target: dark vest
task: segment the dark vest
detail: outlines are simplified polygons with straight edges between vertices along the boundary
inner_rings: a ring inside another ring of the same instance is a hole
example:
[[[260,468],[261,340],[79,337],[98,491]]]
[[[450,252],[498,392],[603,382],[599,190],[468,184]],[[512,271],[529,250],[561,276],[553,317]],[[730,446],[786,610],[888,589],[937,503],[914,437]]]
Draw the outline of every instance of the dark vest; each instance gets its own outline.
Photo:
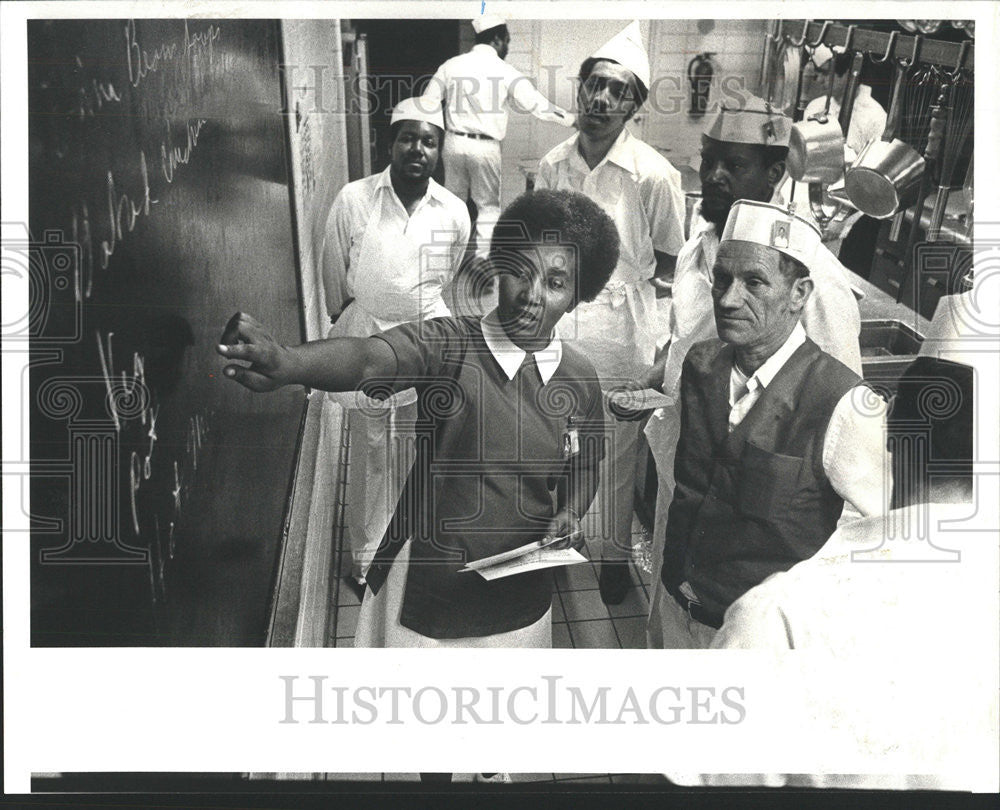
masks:
[[[673,596],[682,582],[688,580],[708,614],[720,620],[727,606],[775,572],[786,570],[815,553],[833,532],[844,505],[824,474],[822,462],[823,443],[832,411],[845,393],[861,381],[855,373],[808,340],[792,354],[733,433],[728,432],[730,374],[734,358],[734,348],[716,339],[697,344],[690,350],[684,364],[681,388],[682,414],[675,464],[676,486],[668,517],[661,581]]]

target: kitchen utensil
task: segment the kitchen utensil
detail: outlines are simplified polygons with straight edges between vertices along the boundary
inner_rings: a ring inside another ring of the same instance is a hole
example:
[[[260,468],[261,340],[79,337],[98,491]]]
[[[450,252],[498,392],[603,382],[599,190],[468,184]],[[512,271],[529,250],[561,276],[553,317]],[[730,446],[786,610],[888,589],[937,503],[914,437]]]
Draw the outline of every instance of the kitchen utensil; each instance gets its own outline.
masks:
[[[783,33],[783,21],[779,21],[776,34],[766,45],[767,58],[765,62],[766,71],[763,77],[764,85],[764,91],[763,96],[769,103],[773,102],[777,70],[782,59],[786,43]]]
[[[769,86],[771,66],[776,44],[780,36],[781,28],[783,23],[780,21],[772,21],[766,34],[762,53],[759,78],[759,95],[765,98]]]
[[[809,204],[814,217],[825,234],[828,226],[831,222],[842,220],[856,210],[841,188],[832,193],[825,189],[822,183],[811,183],[809,189]],[[864,52],[856,52],[853,57],[849,76],[837,121],[842,133],[846,134],[849,130],[864,60]],[[854,26],[850,26],[847,36],[847,45],[851,44]],[[843,147],[838,159],[842,174],[844,164]]]
[[[828,185],[840,179],[844,173],[844,131],[840,121],[830,115],[830,103],[833,97],[833,84],[837,74],[831,63],[829,80],[826,90],[826,102],[821,113],[809,116],[808,120],[793,125],[788,141],[788,156],[786,167],[791,178],[804,183],[819,183]],[[841,106],[841,112],[848,108],[848,119],[854,103],[853,93],[857,86],[857,78],[852,76],[848,83]],[[846,46],[849,51],[855,27],[848,28]]]
[[[797,47],[793,44],[786,41],[781,50],[779,62],[776,72],[772,99],[773,107],[792,117],[799,87],[799,78],[806,62],[804,47]]]
[[[863,150],[846,174],[845,188],[853,204],[860,210],[876,219],[886,219],[912,201],[918,190],[925,166],[922,156],[908,144],[896,137],[901,117],[901,93],[911,61],[897,58],[894,84],[886,126],[881,140],[871,142]],[[891,54],[893,38],[890,33],[890,45],[886,52]]]
[[[797,78],[795,89],[795,96],[793,102],[792,117],[794,124],[804,119],[804,111],[809,101],[802,96],[804,72],[809,62],[813,60],[816,49],[822,45],[832,21],[825,21],[816,40],[805,42],[799,52],[799,60]],[[803,39],[805,38],[808,28],[808,23],[803,30]]]
[[[807,65],[811,58],[812,51],[806,45],[798,51],[798,66],[795,85],[794,97],[791,102],[791,115],[793,122],[797,122],[801,120],[803,116],[806,101],[802,96],[804,72]],[[787,105],[784,109],[788,111],[789,107]]]
[[[921,182],[913,210],[912,221],[906,244],[897,261],[901,271],[901,280],[897,296],[897,302],[910,298],[917,280],[916,276],[919,269],[913,261],[913,252],[921,226],[925,203],[931,189],[933,172],[939,160],[943,148],[949,107],[948,103],[951,86],[951,79],[946,73],[942,79],[939,70],[937,75],[940,80],[937,100],[930,106],[930,118],[924,154],[924,158],[927,168]]]
[[[912,70],[903,92],[900,132],[900,139],[911,145],[919,153],[926,152],[928,136],[931,130],[931,121],[930,110],[938,95],[938,80],[940,72],[936,65],[918,66]],[[894,216],[888,238],[893,242],[898,242],[908,208],[902,207]],[[911,62],[916,63],[922,39],[921,35],[916,35]],[[925,164],[928,157],[925,153]]]
[[[972,128],[973,118],[973,102],[972,81],[959,70],[954,76],[951,91],[950,113],[946,127],[946,135],[947,146],[942,152],[940,176],[926,238],[930,243],[938,240],[956,164]],[[968,44],[967,40],[963,45],[964,50]],[[960,65],[964,54],[959,59]]]

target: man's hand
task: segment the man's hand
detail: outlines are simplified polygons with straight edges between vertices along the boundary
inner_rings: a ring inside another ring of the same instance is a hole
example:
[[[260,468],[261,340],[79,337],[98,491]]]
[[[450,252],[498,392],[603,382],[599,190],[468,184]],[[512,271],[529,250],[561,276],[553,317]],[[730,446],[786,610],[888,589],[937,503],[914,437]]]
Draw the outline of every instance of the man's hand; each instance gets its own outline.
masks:
[[[294,358],[288,348],[276,342],[264,326],[248,315],[238,311],[227,324],[217,348],[218,353],[227,359],[249,361],[249,366],[230,364],[223,369],[223,374],[255,392],[269,392],[293,381]]]
[[[552,537],[565,538],[549,546],[553,548],[558,549],[571,547],[581,552],[585,545],[585,539],[580,522],[571,508],[564,507],[551,519],[546,532],[546,537]]]

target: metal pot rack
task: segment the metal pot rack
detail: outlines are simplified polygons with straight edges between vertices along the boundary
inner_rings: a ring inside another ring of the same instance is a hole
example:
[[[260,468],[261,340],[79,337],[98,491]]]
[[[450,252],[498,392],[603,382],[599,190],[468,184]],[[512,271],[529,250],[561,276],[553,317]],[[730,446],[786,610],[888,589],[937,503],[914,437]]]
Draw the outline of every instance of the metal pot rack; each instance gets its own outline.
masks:
[[[972,41],[956,42],[935,40],[929,37],[920,37],[919,46],[915,48],[916,37],[901,31],[883,32],[826,21],[802,20],[776,20],[769,23],[761,65],[760,86],[765,94],[773,71],[777,69],[783,47],[801,47],[805,42],[811,47],[822,45],[842,48],[849,43],[851,51],[867,53],[874,62],[885,63],[892,59],[913,60],[917,65],[934,66],[957,75],[962,70],[971,79],[974,73],[975,51]],[[885,279],[877,280],[874,268],[871,281],[929,319],[940,294],[954,292],[948,279],[916,278],[907,259],[913,254],[911,245],[885,245],[880,237],[874,260],[888,259],[890,247],[895,257],[891,263],[898,267],[895,271],[884,271]],[[960,263],[952,247],[969,250],[971,246],[970,231],[963,233],[947,233],[945,237],[952,244],[930,245],[941,253],[942,266]],[[923,220],[914,207],[913,211],[906,210],[905,216],[910,218],[914,237],[918,228],[924,229]],[[936,288],[929,297],[927,288]]]
[[[779,37],[794,41],[843,47],[847,42],[848,26],[828,21],[780,20],[771,22],[767,36],[769,45],[774,45]],[[913,53],[915,37],[909,34],[880,32],[855,26],[851,43],[852,50],[882,55],[887,59],[897,56],[907,58]],[[920,64],[935,65],[956,70],[963,68],[973,71],[975,50],[971,42],[967,44],[963,54],[963,43],[935,40],[928,37],[922,37],[916,61]],[[767,80],[770,54],[776,49],[767,47],[765,53],[761,76],[761,87]]]

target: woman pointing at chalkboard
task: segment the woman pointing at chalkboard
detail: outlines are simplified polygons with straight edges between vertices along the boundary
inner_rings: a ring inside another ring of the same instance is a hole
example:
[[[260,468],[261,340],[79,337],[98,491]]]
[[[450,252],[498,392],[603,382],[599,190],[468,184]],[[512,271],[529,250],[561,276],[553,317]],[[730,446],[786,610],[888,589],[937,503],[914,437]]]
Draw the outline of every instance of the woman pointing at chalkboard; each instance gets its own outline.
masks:
[[[330,290],[345,285],[349,300],[330,330],[328,337],[369,337],[398,325],[451,314],[441,295],[457,270],[470,235],[470,220],[465,204],[431,178],[440,156],[444,125],[439,101],[412,97],[401,102],[391,114],[391,165],[382,172],[348,184],[336,196],[327,224],[323,266],[325,283]],[[413,458],[398,458],[400,443],[390,440],[390,433],[416,419],[415,393],[411,388],[381,403],[355,393],[329,395],[347,408],[351,443],[345,535],[352,552],[352,579],[359,585],[386,528]]]

